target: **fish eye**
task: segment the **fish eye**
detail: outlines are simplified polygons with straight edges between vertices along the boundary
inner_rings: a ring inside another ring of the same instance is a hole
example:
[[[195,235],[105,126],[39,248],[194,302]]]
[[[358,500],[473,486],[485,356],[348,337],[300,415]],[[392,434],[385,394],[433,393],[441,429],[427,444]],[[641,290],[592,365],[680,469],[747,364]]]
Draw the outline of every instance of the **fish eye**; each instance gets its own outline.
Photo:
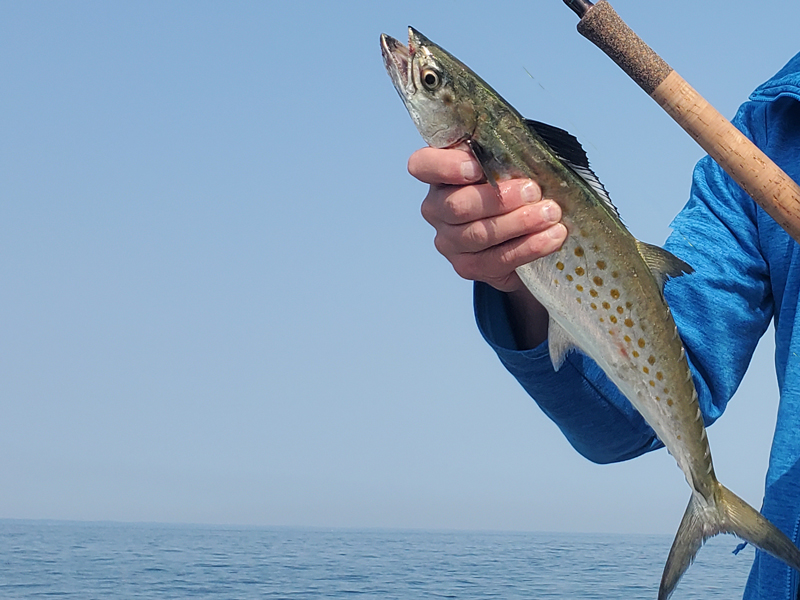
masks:
[[[440,85],[441,81],[440,75],[436,71],[432,69],[425,69],[422,73],[421,81],[426,88],[431,91],[435,90]]]

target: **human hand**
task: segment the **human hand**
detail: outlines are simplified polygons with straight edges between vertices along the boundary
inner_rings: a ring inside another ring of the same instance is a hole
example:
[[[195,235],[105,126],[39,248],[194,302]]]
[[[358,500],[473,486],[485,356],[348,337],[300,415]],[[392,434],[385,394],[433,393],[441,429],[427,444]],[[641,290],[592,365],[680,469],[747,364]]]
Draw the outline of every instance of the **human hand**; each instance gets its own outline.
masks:
[[[431,186],[421,208],[422,215],[436,230],[435,247],[450,262],[461,277],[486,283],[503,292],[520,292],[524,287],[514,268],[552,253],[561,246],[567,235],[566,228],[559,221],[561,217],[560,207],[552,200],[543,200],[539,186],[531,180],[509,180],[499,184],[500,195],[489,183],[481,183],[483,176],[480,166],[470,153],[457,149],[438,149],[427,147],[413,153],[408,162],[409,174]]]

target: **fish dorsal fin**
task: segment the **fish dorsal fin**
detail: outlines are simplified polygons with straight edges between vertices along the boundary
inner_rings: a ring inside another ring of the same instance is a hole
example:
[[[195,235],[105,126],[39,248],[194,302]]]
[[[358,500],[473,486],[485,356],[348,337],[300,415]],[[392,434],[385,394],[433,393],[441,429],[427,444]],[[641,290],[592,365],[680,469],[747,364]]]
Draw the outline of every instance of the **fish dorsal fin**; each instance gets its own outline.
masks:
[[[533,120],[525,119],[526,125],[543,140],[557,156],[561,160],[578,174],[598,195],[608,209],[618,218],[620,217],[616,208],[613,204],[607,191],[591,168],[585,151],[576,137],[564,130],[548,124]]]
[[[525,119],[525,123],[539,136],[542,138],[561,159],[567,161],[574,166],[582,166],[589,169],[588,158],[585,151],[577,138],[565,130],[545,123],[530,119]]]
[[[573,351],[579,350],[579,348],[570,335],[554,320],[550,317],[548,328],[548,347],[551,360],[553,367],[556,372],[560,369],[569,353]]]
[[[694,269],[689,265],[666,250],[660,247],[636,240],[637,249],[655,278],[662,290],[667,279],[693,273]]]

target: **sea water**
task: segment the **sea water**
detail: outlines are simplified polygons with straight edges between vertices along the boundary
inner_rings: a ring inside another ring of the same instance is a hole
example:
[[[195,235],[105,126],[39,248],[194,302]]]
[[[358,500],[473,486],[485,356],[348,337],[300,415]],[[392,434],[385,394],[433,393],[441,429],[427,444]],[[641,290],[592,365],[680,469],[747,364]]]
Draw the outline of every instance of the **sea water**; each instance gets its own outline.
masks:
[[[538,533],[452,532],[270,528],[0,520],[0,598],[126,599],[206,598],[211,599],[418,599],[422,598],[483,599],[654,599],[672,536]],[[741,597],[753,555],[751,546],[734,556],[737,539],[724,535],[707,543],[677,589],[672,600],[729,599]]]

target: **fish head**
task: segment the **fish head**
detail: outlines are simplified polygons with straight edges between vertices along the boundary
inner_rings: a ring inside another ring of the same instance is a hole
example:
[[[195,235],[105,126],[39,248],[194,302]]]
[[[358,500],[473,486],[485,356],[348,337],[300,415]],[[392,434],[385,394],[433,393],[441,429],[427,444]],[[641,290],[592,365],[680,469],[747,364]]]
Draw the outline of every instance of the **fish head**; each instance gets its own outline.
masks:
[[[457,59],[410,26],[408,47],[386,34],[381,34],[381,46],[385,67],[396,89],[421,135],[430,146],[443,148],[455,146],[471,137],[477,125],[477,114],[469,83],[472,72]]]

